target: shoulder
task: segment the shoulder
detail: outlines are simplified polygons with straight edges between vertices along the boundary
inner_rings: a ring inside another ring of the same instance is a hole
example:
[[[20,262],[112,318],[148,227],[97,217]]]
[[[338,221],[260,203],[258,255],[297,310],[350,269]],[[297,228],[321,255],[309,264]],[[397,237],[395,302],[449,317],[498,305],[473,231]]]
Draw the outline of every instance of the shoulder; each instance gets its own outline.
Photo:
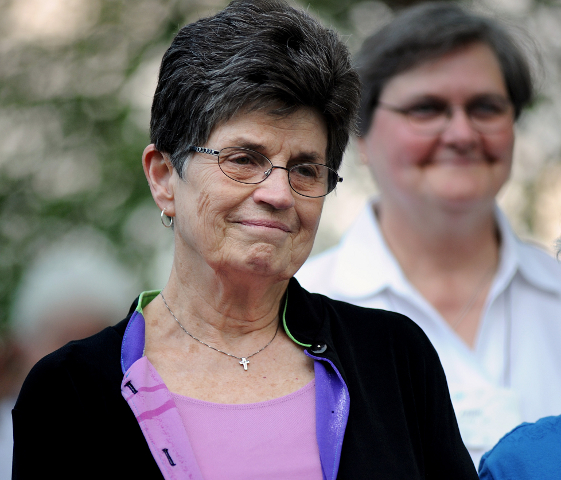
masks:
[[[70,368],[77,364],[82,368],[90,364],[104,365],[113,361],[115,356],[119,357],[120,348],[123,336],[128,320],[128,318],[115,325],[104,329],[96,334],[81,340],[73,341],[43,358],[37,365],[38,368],[48,368],[49,366],[66,365]]]
[[[556,277],[561,283],[561,263],[541,246],[542,245],[532,243],[518,239],[518,243],[520,262],[522,265],[535,266],[539,266],[546,270]]]
[[[60,399],[62,393],[72,391],[75,395],[78,391],[87,392],[99,391],[100,386],[107,383],[113,385],[118,378],[117,388],[120,388],[120,379],[122,375],[120,368],[120,347],[127,319],[116,325],[109,327],[94,335],[85,339],[71,342],[43,358],[32,368],[23,385],[16,404],[16,409],[25,409],[29,404],[36,405],[37,396],[44,392],[57,392],[56,397]]]
[[[343,302],[329,299],[329,302],[338,313],[333,319],[332,329],[337,331],[339,336],[343,332],[351,344],[358,348],[366,349],[369,353],[361,352],[374,357],[380,357],[391,358],[398,363],[408,364],[413,357],[420,363],[415,366],[437,365],[440,370],[440,362],[437,354],[432,344],[423,330],[413,321],[408,317],[396,312],[379,309],[364,308]]]
[[[502,438],[492,450],[487,453],[487,456],[507,451],[513,448],[517,449],[522,447],[526,448],[554,442],[558,444],[559,452],[561,454],[561,416],[551,416],[542,418],[534,423],[523,423],[516,427]]]
[[[416,323],[406,316],[396,312],[379,309],[367,308],[330,298],[321,294],[311,293],[304,290],[309,297],[311,302],[318,305],[317,309],[327,313],[334,342],[339,344],[339,348],[347,348],[342,345],[356,349],[364,345],[369,345],[368,351],[387,352],[391,351],[395,352],[400,351],[412,355],[428,355],[433,358],[437,357],[435,350],[425,333]]]
[[[86,339],[70,343],[49,355],[36,364],[26,379],[12,413],[14,442],[13,457],[14,478],[38,478],[42,476],[61,478],[75,478],[78,471],[81,478],[100,478],[116,465],[149,478],[157,478],[159,472],[132,411],[122,396],[121,387],[123,376],[120,365],[120,347],[127,320]],[[136,459],[130,465],[122,462],[123,459]]]
[[[561,296],[561,262],[558,260],[540,244],[520,239],[514,232],[504,214],[500,210],[496,210],[497,220],[503,241],[501,253],[502,258],[500,263],[511,264],[515,265],[519,273],[528,286],[532,286],[538,290],[550,292],[554,292]]]
[[[330,299],[318,294],[309,294],[313,297],[320,298],[329,312],[329,334],[334,352],[339,360],[348,381],[354,384],[350,377],[359,379],[364,388],[375,388],[376,383],[386,389],[396,388],[401,394],[400,399],[414,397],[424,402],[432,395],[436,396],[432,401],[441,405],[443,400],[442,393],[446,390],[445,397],[449,400],[443,368],[436,350],[423,330],[409,318],[399,313],[378,309],[366,308]]]
[[[437,353],[422,329],[406,316],[385,310],[365,308],[344,302],[331,299],[323,295],[310,293],[300,286],[296,280],[292,278],[288,290],[288,300],[284,317],[285,329],[290,337],[303,346],[314,345],[325,345],[348,374],[347,379],[356,375],[372,378],[372,372],[387,377],[386,382],[395,382],[397,376],[406,381],[405,377],[414,378],[414,382],[441,382],[444,375]]]
[[[517,251],[518,249],[518,280],[517,285],[526,296],[525,301],[531,301],[541,308],[552,309],[550,308],[558,309],[561,305],[561,263],[548,253],[536,246],[518,240]]]
[[[426,338],[426,336],[421,328],[409,318],[402,314],[388,310],[364,307],[333,299],[320,294],[311,293],[310,295],[319,297],[333,309],[338,314],[334,317],[334,321],[342,323],[341,328],[360,331],[366,330],[371,331],[375,331],[394,332],[399,335],[411,336],[421,338]]]
[[[561,416],[552,416],[543,418],[534,423],[523,423],[504,436],[493,449],[486,453],[481,460],[479,468],[481,479],[493,479],[512,478],[508,475],[516,475],[516,478],[525,479],[541,478],[546,479],[558,478],[559,471],[561,471]]]

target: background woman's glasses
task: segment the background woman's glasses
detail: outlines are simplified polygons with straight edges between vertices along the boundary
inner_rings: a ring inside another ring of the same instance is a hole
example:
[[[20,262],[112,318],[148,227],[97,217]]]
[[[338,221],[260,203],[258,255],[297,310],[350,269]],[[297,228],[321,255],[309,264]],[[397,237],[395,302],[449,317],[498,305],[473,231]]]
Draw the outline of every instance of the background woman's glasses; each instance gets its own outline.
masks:
[[[481,133],[493,133],[503,131],[513,126],[514,116],[512,104],[505,98],[498,96],[485,96],[481,98],[476,98],[464,105],[453,105],[436,98],[427,98],[421,99],[404,108],[382,102],[378,102],[378,108],[385,109],[405,116],[413,128],[421,134],[434,135],[441,133],[447,129],[454,114],[455,109],[462,109],[475,130]]]

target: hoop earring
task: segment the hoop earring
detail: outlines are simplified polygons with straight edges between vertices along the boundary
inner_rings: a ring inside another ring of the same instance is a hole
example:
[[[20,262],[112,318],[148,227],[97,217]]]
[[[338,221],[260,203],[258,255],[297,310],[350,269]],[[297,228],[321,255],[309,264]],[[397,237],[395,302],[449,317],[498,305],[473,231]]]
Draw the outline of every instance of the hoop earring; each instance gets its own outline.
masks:
[[[163,209],[161,213],[161,221],[164,227],[169,228],[171,228],[173,225],[173,217],[168,217],[170,216],[165,215],[165,208]],[[164,216],[168,218],[169,222],[169,224],[166,224],[164,218]]]

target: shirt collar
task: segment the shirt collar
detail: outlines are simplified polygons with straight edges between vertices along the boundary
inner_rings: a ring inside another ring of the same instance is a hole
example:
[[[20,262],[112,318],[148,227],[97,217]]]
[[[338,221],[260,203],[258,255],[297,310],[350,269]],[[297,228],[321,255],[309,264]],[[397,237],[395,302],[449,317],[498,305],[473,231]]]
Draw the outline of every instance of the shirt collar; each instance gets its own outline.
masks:
[[[161,290],[153,290],[151,291],[143,291],[140,295],[135,310],[139,313],[143,315],[143,308],[147,305],[156,297],[160,294]]]
[[[414,290],[405,276],[399,264],[383,238],[374,210],[376,199],[372,199],[367,204],[351,227],[342,238],[333,268],[331,280],[333,290],[350,300],[373,296],[387,288],[408,295],[415,295]],[[496,206],[496,217],[501,239],[500,261],[491,296],[505,289],[518,272],[530,283],[540,289],[561,294],[561,283],[558,276],[551,268],[551,257],[533,246],[524,243],[518,239],[512,230],[505,215]]]
[[[341,241],[332,277],[332,288],[349,299],[357,299],[367,297],[378,293],[384,289],[390,287],[398,290],[410,288],[406,279],[398,263],[386,243],[381,233],[373,208],[377,200],[373,199],[367,203],[351,227],[343,237]]]
[[[131,307],[130,318],[123,336],[121,347],[121,367],[124,374],[139,358],[143,357],[145,342],[145,323],[143,313],[143,308],[153,300],[160,292],[160,290],[143,291]]]
[[[526,243],[520,240],[514,233],[504,213],[496,206],[496,218],[501,238],[500,261],[493,290],[502,289],[518,274],[528,283],[541,290],[561,295],[561,264],[558,269],[552,268],[554,260],[548,253],[539,246]]]

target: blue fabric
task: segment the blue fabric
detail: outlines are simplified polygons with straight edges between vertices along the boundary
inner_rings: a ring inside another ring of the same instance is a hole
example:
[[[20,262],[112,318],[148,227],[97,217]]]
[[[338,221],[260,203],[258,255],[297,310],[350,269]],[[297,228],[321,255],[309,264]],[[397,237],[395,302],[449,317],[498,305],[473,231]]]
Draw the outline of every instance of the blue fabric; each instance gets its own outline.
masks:
[[[559,416],[545,417],[534,423],[523,423],[502,438],[493,449],[488,452],[482,457],[479,467],[480,480],[545,480],[561,478],[561,415]]]
[[[123,374],[140,358],[143,356],[145,341],[145,323],[144,318],[141,313],[135,311],[132,315],[125,332],[122,343],[121,354],[121,367]]]
[[[350,401],[348,389],[336,367],[330,361],[313,355],[306,351],[306,355],[314,359],[314,364],[316,387],[316,424],[317,438],[324,479],[329,480],[335,480],[338,473],[342,446],[349,413]]]

